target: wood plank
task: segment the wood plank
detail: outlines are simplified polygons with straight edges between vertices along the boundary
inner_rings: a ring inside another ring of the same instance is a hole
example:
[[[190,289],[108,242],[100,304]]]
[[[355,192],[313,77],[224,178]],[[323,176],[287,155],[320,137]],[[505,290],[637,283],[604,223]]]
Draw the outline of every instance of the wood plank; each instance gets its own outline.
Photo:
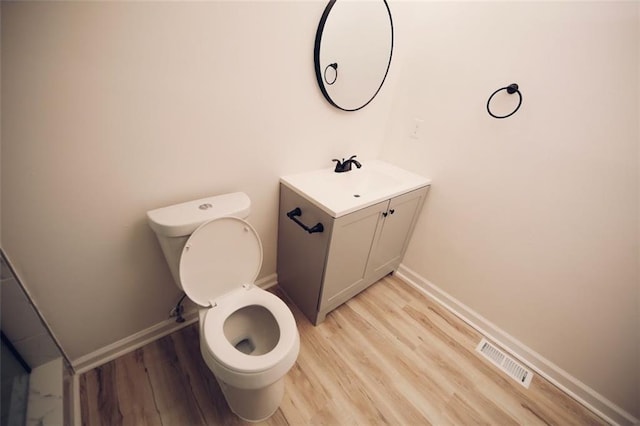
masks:
[[[122,415],[123,425],[141,425],[158,426],[162,425],[159,413],[156,406],[152,389],[149,381],[144,363],[144,351],[139,349],[123,357],[119,358],[114,364],[116,370],[115,379],[116,380],[115,387],[118,407]]]
[[[606,423],[537,374],[526,390],[474,351],[481,335],[434,301],[392,276],[388,276],[329,314],[323,323],[315,328],[278,288],[272,290],[289,305],[296,319],[301,339],[301,349],[297,361],[285,378],[285,395],[278,411],[263,424],[272,425],[337,424],[423,424],[456,425],[462,424],[539,425],[549,424],[602,425]],[[80,394],[83,425],[249,425],[230,412],[215,378],[201,358],[197,325],[193,325],[80,376]]]
[[[232,414],[223,396],[217,381],[202,357],[199,346],[196,346],[199,341],[198,330],[196,326],[186,328],[182,333],[173,333],[170,337],[175,348],[177,357],[180,361],[180,364],[187,383],[191,390],[195,399],[197,406],[200,407],[205,424],[221,424],[226,418],[236,418]]]
[[[193,389],[190,384],[189,378],[183,367],[183,362],[188,362],[178,358],[174,344],[170,336],[166,336],[144,347],[145,352],[144,361],[148,373],[149,381],[154,392],[154,399],[163,425],[183,424],[194,425],[202,425],[206,424],[202,410],[198,404]]]

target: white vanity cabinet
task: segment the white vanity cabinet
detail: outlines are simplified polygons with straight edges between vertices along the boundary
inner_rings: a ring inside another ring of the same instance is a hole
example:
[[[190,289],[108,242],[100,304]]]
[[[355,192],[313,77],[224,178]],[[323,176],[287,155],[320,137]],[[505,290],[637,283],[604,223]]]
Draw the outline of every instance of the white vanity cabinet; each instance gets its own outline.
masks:
[[[303,195],[281,183],[279,216],[277,273],[279,285],[312,322],[316,325],[324,320],[329,312],[384,276],[397,269],[403,257],[428,189],[427,185],[362,208],[335,218]],[[296,218],[309,228],[321,223],[324,231],[310,233],[286,214],[298,208],[301,214]]]

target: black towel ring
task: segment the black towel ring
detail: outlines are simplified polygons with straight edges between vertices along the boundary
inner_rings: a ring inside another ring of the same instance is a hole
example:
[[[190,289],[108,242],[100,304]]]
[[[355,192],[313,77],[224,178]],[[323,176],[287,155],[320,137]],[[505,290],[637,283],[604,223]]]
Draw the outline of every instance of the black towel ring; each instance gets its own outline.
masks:
[[[514,83],[506,87],[501,88],[492,93],[487,102],[487,110],[490,115],[495,118],[500,119],[509,117],[515,113],[520,107],[522,103],[522,95],[519,89],[518,84]],[[502,90],[506,90],[508,94],[512,94],[517,93],[519,97],[519,101],[517,107],[510,113],[506,115],[502,116],[498,116],[492,113],[490,109],[490,104],[492,97]]]
[[[330,85],[334,84],[337,79],[338,73],[338,64],[336,63],[332,63],[326,66],[323,74],[326,85]],[[330,67],[334,70],[334,74],[333,78],[330,82],[329,80],[330,80],[327,76],[327,71]]]

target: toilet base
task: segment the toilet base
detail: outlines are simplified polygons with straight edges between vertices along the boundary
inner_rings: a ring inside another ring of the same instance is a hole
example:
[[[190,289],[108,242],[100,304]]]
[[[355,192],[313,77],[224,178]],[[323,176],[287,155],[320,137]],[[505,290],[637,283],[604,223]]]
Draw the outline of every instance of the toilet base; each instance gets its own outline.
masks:
[[[237,416],[246,421],[253,422],[259,422],[267,419],[272,416],[279,407],[284,394],[284,377],[271,384],[263,388],[255,389],[243,389],[231,386],[216,377],[227,402],[230,408]]]

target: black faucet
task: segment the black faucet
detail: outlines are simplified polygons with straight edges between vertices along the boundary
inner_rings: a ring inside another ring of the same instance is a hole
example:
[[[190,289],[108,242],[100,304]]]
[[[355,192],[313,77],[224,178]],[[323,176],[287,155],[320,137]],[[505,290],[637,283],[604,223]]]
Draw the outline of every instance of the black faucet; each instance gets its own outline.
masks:
[[[338,173],[346,172],[351,170],[352,164],[356,166],[357,168],[361,168],[362,167],[361,163],[354,159],[357,155],[352,155],[349,159],[345,161],[343,157],[342,162],[341,161],[337,159],[335,159],[331,160],[336,162],[335,172]]]

